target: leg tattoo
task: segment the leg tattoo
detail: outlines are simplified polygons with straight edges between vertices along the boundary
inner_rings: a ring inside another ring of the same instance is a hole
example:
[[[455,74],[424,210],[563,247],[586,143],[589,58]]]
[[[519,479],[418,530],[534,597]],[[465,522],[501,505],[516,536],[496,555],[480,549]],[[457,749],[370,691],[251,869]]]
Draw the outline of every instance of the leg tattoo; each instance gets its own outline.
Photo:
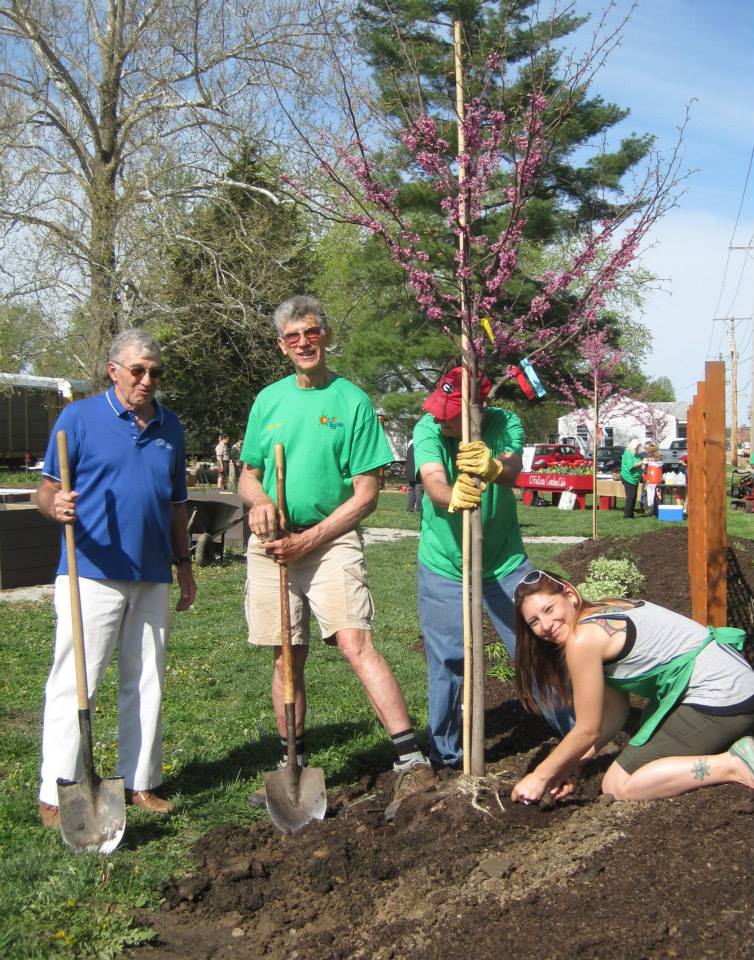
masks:
[[[710,765],[706,759],[698,759],[692,766],[692,770],[695,780],[703,781],[710,772]]]

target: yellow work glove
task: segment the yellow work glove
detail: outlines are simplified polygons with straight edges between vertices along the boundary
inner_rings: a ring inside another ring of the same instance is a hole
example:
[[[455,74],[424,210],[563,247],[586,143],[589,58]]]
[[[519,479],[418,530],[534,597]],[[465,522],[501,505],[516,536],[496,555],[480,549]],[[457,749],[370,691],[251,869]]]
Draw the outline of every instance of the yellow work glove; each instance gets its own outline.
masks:
[[[494,482],[502,472],[503,466],[500,461],[493,457],[490,450],[482,440],[468,443],[460,443],[455,465],[459,471],[479,478],[488,482]]]
[[[470,510],[478,507],[481,501],[481,494],[487,486],[483,483],[477,486],[473,478],[465,474],[460,474],[452,488],[451,500],[447,511],[451,513],[463,510]]]

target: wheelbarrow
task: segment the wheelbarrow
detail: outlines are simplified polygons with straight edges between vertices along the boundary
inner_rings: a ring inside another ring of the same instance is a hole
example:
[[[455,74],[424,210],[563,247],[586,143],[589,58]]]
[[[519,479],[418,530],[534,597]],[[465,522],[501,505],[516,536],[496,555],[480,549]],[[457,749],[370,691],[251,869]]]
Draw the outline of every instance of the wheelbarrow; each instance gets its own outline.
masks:
[[[235,516],[238,508],[236,503],[227,503],[209,499],[189,499],[187,507],[189,516],[188,529],[191,540],[191,550],[198,565],[205,566],[217,559],[222,561],[225,550],[225,534],[237,524],[245,520],[248,510],[244,508],[240,516]]]

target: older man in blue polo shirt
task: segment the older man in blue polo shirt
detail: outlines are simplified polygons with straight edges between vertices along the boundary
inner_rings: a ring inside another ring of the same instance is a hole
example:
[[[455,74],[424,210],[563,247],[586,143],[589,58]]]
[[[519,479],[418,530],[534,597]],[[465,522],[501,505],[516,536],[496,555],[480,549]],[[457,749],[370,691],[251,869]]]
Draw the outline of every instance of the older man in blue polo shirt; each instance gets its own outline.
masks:
[[[165,654],[170,621],[169,590],[175,557],[180,595],[176,610],[188,610],[195,598],[187,525],[184,435],[177,416],[157,402],[154,394],[162,373],[159,344],[145,331],[130,329],[115,338],[109,351],[108,372],[112,385],[106,393],[75,402],[63,410],[52,432],[38,493],[39,510],[61,525],[74,524],[90,699],[93,703],[112,652],[118,648],[119,680],[119,747],[118,772],[125,780],[127,799],[146,811],[165,816],[173,812],[175,806],[152,792],[162,781],[162,696]],[[82,777],[67,562],[62,548],[53,597],[57,619],[54,661],[45,690],[39,811],[44,826],[59,826],[57,779],[77,780]],[[66,430],[73,492],[62,492],[55,436],[59,430]]]

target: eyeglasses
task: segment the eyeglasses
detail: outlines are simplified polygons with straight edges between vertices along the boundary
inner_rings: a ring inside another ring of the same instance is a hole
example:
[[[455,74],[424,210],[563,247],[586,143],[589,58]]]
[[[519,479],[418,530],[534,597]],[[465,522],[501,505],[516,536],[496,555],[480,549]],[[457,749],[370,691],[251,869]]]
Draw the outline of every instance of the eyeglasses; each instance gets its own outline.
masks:
[[[164,368],[158,365],[150,367],[146,367],[142,365],[134,365],[128,366],[116,360],[111,360],[110,362],[126,369],[135,380],[142,380],[148,373],[151,381],[160,380],[164,373]]]
[[[317,343],[323,334],[325,329],[321,326],[313,326],[302,330],[281,335],[281,338],[288,347],[296,346],[299,342],[302,334],[309,343]]]
[[[520,588],[524,586],[530,586],[538,583],[541,579],[546,578],[557,585],[563,588],[563,583],[552,576],[543,570],[532,570],[523,577],[516,586],[514,590],[514,600],[517,598]]]

